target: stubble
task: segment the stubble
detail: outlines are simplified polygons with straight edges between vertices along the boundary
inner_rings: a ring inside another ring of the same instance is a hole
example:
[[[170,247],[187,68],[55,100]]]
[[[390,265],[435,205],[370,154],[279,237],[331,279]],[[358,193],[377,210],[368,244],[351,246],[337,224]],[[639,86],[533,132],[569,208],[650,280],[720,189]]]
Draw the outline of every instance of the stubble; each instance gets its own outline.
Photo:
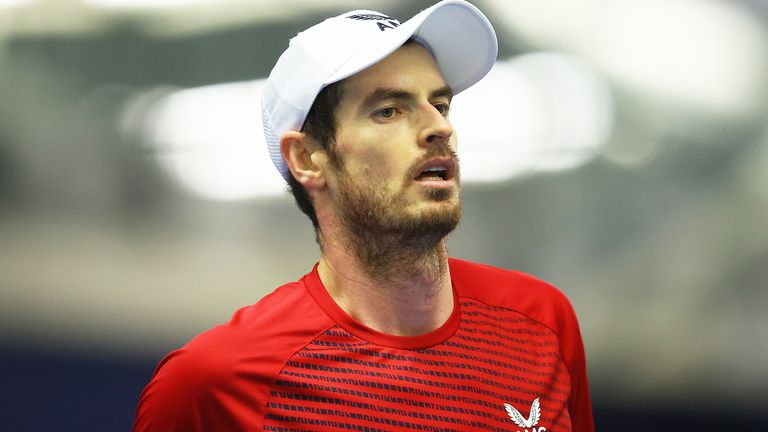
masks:
[[[366,273],[373,279],[383,284],[395,284],[417,277],[426,277],[435,281],[445,276],[447,270],[445,252],[442,240],[459,225],[462,214],[462,206],[460,197],[452,204],[453,191],[444,189],[430,189],[426,191],[424,199],[441,204],[424,210],[416,214],[406,213],[407,199],[400,193],[391,193],[379,185],[349,177],[341,161],[337,159],[338,165],[337,170],[339,181],[339,216],[345,232],[342,244],[355,254]],[[451,157],[458,163],[455,153],[447,148],[434,151],[425,157]],[[415,175],[410,171],[405,181],[410,182]]]

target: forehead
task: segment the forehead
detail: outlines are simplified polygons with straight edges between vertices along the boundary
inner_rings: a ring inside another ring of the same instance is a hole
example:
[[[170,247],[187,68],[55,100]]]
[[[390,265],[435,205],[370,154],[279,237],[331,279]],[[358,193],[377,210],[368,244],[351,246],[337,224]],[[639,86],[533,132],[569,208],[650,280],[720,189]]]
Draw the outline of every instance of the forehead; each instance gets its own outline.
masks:
[[[344,102],[353,102],[358,99],[362,99],[372,92],[382,88],[402,90],[418,95],[422,93],[426,94],[434,90],[445,86],[446,82],[434,58],[428,49],[416,42],[409,42],[402,46],[379,62],[364,70],[347,78],[343,82],[343,89],[342,106],[348,105]]]

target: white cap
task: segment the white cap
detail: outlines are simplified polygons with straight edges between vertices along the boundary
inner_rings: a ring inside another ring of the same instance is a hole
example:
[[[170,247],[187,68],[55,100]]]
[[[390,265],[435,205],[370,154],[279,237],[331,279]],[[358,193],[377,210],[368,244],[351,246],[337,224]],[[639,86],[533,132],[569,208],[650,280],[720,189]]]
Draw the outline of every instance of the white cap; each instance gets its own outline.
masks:
[[[271,159],[282,176],[288,180],[289,171],[281,154],[279,141],[283,133],[290,130],[300,130],[317,95],[326,86],[346,78],[382,60],[412,37],[431,51],[448,85],[457,93],[471,86],[485,76],[494,64],[497,54],[497,40],[492,25],[480,10],[464,0],[443,0],[402,23],[379,12],[364,10],[352,11],[326,20],[300,33],[290,40],[289,46],[278,60],[266,82],[262,97],[262,120]]]

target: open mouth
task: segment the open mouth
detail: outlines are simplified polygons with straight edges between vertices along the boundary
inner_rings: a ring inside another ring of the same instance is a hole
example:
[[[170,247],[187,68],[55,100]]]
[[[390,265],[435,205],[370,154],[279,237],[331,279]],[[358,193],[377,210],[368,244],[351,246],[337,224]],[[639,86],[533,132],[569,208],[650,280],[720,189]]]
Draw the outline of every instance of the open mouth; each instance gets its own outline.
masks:
[[[451,180],[455,177],[456,164],[451,158],[442,158],[440,159],[436,159],[426,163],[419,168],[418,173],[415,177],[415,181],[446,181]]]
[[[432,181],[441,180],[448,180],[448,169],[444,167],[440,166],[435,166],[427,169],[420,173],[416,178],[416,180],[434,180]]]

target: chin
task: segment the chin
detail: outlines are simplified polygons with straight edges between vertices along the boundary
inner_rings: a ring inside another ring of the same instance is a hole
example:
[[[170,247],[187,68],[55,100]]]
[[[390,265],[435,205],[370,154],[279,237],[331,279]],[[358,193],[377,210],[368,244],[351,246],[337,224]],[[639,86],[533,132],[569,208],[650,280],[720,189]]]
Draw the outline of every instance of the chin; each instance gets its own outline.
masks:
[[[414,224],[419,226],[421,230],[426,232],[433,231],[442,235],[446,235],[455,229],[461,221],[462,215],[462,206],[460,201],[456,200],[448,200],[437,205],[431,205],[421,211],[415,219],[419,220]]]
[[[430,189],[426,192],[427,198],[433,201],[444,201],[451,200],[454,195],[454,191],[451,189]]]

